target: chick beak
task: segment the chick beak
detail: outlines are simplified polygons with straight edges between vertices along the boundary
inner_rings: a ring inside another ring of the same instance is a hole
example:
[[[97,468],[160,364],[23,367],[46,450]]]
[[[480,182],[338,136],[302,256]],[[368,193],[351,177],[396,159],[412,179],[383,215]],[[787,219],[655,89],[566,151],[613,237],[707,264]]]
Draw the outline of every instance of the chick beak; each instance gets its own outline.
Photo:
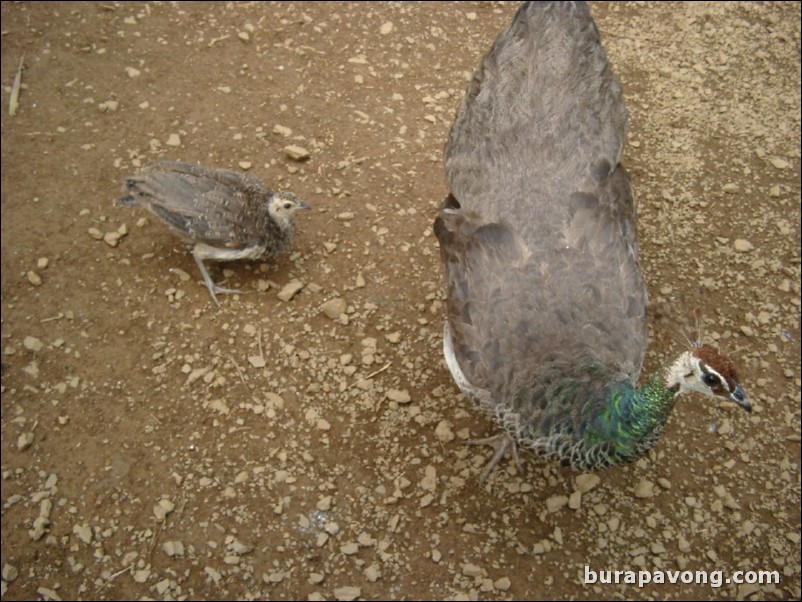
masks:
[[[311,207],[304,202],[300,200],[299,199],[298,209],[311,209]]]
[[[743,408],[748,412],[752,412],[752,405],[747,398],[745,392],[740,384],[736,384],[735,390],[731,393],[729,398],[734,402],[739,405]]]

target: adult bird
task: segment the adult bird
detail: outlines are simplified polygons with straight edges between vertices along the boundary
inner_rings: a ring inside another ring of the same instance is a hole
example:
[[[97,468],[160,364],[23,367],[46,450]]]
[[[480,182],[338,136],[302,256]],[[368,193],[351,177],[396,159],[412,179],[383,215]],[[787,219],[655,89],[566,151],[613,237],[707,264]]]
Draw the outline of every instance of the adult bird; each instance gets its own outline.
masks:
[[[447,296],[443,351],[449,370],[460,389],[499,422],[504,434],[483,441],[497,450],[482,477],[484,481],[503,454],[520,446],[575,469],[594,470],[633,461],[656,444],[679,393],[690,392],[727,399],[751,410],[731,359],[708,345],[691,345],[638,387],[637,383],[647,346],[647,294],[638,258],[635,198],[625,169],[619,164],[627,129],[627,116],[620,85],[601,46],[599,33],[585,2],[527,2],[520,7],[507,30],[500,34],[470,82],[450,132],[445,153],[445,170],[450,191],[433,224],[445,270]]]
[[[214,302],[219,306],[217,293],[238,293],[242,291],[222,287],[214,283],[204,263],[205,260],[226,261],[245,259],[254,260],[281,250],[291,242],[294,232],[293,216],[296,211],[309,207],[291,192],[269,190],[262,181],[252,175],[176,161],[159,161],[145,168],[138,176],[127,178],[123,186],[123,196],[116,200],[117,205],[128,206],[135,205],[144,207],[170,227],[172,231],[193,245],[192,253]]]

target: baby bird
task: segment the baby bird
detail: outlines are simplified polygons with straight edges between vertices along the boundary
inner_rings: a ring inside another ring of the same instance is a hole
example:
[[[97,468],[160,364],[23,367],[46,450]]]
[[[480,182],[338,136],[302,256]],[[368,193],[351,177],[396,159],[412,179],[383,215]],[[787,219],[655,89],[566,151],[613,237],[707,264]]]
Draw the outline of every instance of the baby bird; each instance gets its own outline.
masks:
[[[447,366],[460,389],[496,420],[505,433],[488,441],[498,452],[481,478],[485,480],[496,461],[519,445],[543,457],[580,470],[595,470],[634,461],[656,444],[679,394],[691,392],[733,402],[750,412],[751,407],[731,359],[712,347],[692,345],[654,373],[640,388],[637,384],[647,347],[647,293],[639,263],[635,198],[626,172],[620,164],[628,122],[621,89],[601,45],[599,34],[586,2],[526,2],[517,12],[509,28],[499,36],[471,81],[452,128],[445,153],[445,169],[450,191],[433,224],[444,264],[447,296],[444,353]]]
[[[168,225],[175,233],[194,245],[192,252],[213,300],[219,306],[217,293],[237,293],[242,291],[222,287],[213,282],[204,263],[205,260],[230,261],[245,259],[255,260],[283,249],[291,242],[294,232],[293,216],[296,211],[310,208],[293,193],[282,191],[272,191],[260,180],[252,175],[176,161],[160,161],[145,167],[138,176],[127,178],[122,188],[123,196],[115,200],[118,206],[142,206]]]

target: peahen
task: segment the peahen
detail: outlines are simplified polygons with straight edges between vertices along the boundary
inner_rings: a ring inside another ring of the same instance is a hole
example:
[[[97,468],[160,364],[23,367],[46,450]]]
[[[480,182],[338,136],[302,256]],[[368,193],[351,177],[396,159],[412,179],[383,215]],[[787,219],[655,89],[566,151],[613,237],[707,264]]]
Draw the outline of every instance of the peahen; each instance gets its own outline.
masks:
[[[627,117],[620,85],[606,58],[595,23],[585,2],[527,2],[518,10],[509,28],[499,36],[469,84],[450,133],[445,152],[445,168],[450,191],[433,224],[445,269],[447,297],[443,355],[458,387],[496,420],[505,432],[484,441],[497,449],[482,477],[484,481],[502,456],[520,446],[579,470],[594,470],[630,462],[655,446],[679,393],[692,392],[727,399],[751,411],[732,360],[708,345],[692,345],[640,386],[636,387],[647,346],[647,294],[638,260],[635,199],[626,172],[619,163],[627,129]]]
[[[213,282],[204,263],[205,260],[228,261],[243,259],[256,259],[279,251],[289,244],[294,234],[293,213],[309,207],[294,194],[283,191],[271,191],[257,177],[224,169],[209,168],[194,164],[172,161],[160,161],[146,167],[138,176],[127,178],[123,186],[123,196],[116,200],[117,205],[136,205],[145,207],[180,236],[194,245],[192,253],[214,302],[219,305],[216,293],[236,293],[241,291],[221,287]]]

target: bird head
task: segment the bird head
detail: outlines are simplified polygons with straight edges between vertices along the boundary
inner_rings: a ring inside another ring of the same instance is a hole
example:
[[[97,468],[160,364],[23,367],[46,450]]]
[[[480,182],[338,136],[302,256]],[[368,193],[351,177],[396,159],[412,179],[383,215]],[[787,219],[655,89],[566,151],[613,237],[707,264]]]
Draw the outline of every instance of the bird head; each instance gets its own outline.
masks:
[[[297,210],[304,209],[310,209],[310,207],[294,194],[286,191],[273,192],[268,201],[268,214],[282,227],[288,227],[292,222],[293,215]]]
[[[678,392],[693,391],[704,395],[717,397],[726,399],[739,405],[747,411],[751,412],[752,407],[739,381],[734,364],[730,358],[709,345],[698,345],[683,353],[669,368],[668,387],[679,386]]]

